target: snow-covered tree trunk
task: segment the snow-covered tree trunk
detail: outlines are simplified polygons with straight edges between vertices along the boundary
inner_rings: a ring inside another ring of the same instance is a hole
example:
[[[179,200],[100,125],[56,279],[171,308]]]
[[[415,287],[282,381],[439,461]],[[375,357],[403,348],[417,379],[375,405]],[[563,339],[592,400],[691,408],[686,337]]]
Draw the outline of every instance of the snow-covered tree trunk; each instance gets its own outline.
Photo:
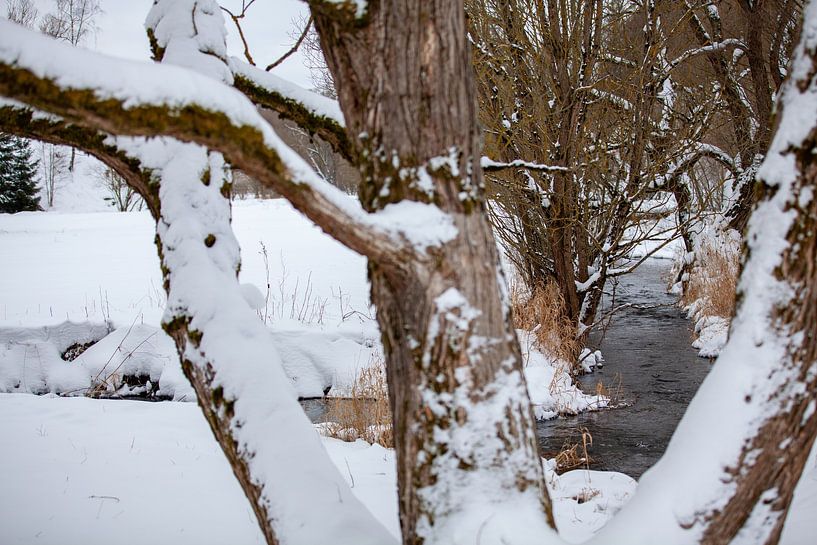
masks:
[[[462,1],[451,0],[415,1],[386,0],[370,3],[360,18],[351,3],[310,2],[315,22],[351,136],[360,135],[363,204],[369,211],[412,210],[434,205],[444,212],[445,223],[425,226],[430,236],[445,236],[444,244],[429,248],[421,235],[404,254],[391,261],[369,261],[369,275],[387,357],[388,380],[395,426],[400,510],[404,543],[472,543],[481,535],[489,543],[510,532],[508,516],[521,517],[535,528],[553,524],[549,500],[545,490],[517,339],[511,322],[494,238],[485,213],[476,107]]]

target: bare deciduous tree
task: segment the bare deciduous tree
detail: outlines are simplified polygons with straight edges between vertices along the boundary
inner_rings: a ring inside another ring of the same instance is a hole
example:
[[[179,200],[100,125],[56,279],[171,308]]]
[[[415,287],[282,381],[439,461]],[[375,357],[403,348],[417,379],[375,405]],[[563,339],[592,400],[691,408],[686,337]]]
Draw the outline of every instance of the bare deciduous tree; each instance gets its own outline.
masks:
[[[38,10],[32,0],[6,0],[7,12],[7,18],[12,21],[28,28],[33,28],[39,15]]]
[[[102,12],[99,0],[55,0],[55,11],[44,16],[40,24],[41,32],[57,39],[63,40],[75,46],[79,45],[97,31],[96,19]]]
[[[45,197],[46,205],[49,209],[54,206],[55,198],[57,192],[64,182],[64,173],[68,162],[64,151],[58,146],[43,142],[40,147],[40,165],[43,187],[43,193]]]
[[[111,168],[106,166],[102,166],[97,173],[99,180],[108,195],[104,199],[111,204],[117,211],[124,212],[128,212],[142,209],[144,204],[143,199],[135,189],[127,183],[124,177]]]
[[[54,38],[66,41],[76,47],[97,32],[96,19],[102,12],[99,0],[56,0],[55,12],[46,14],[42,19],[39,26],[41,32]],[[68,167],[69,171],[74,172],[76,154],[76,149],[72,147]]]

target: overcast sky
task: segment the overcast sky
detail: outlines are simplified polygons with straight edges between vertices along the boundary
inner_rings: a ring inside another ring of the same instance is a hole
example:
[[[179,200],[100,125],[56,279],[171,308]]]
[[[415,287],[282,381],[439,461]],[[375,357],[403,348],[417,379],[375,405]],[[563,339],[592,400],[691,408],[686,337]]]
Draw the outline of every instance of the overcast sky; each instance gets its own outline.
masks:
[[[152,0],[99,0],[104,13],[98,20],[100,30],[95,40],[89,40],[86,46],[111,55],[135,59],[150,60],[149,47],[144,28],[144,20],[152,4]],[[251,47],[251,53],[258,64],[265,66],[287,51],[294,41],[287,35],[293,32],[293,23],[299,16],[305,17],[308,11],[305,3],[300,0],[256,0],[242,25]],[[275,73],[305,87],[312,87],[308,71],[299,55],[294,55],[276,69]],[[228,38],[229,53],[243,58],[243,48],[231,20],[227,18]],[[35,0],[41,14],[53,11],[54,0]],[[221,0],[221,4],[230,9],[236,8],[240,11],[241,0]],[[2,12],[5,16],[5,0],[2,0]]]

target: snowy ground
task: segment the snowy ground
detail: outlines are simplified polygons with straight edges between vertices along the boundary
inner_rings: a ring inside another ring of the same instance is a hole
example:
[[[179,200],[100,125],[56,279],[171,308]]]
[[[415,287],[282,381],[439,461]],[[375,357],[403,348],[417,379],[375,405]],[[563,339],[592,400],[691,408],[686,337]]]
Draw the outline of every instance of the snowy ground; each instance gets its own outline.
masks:
[[[0,393],[0,463],[0,543],[7,545],[37,543],[100,545],[134,542],[134,536],[145,542],[201,545],[230,543],[247,544],[263,542],[251,510],[196,405],[191,403],[112,401]],[[558,476],[548,469],[548,482],[561,535],[568,541],[577,544],[589,538],[629,499],[637,486],[628,476],[614,472],[574,471]],[[376,445],[324,439],[324,445],[355,493],[393,534],[398,532],[394,453]],[[784,545],[808,545],[815,528],[814,514],[817,510],[817,466],[813,455],[801,484],[784,535]]]
[[[0,542],[5,545],[34,543],[85,544],[130,543],[134,535],[147,542],[202,545],[231,543],[246,544],[263,542],[251,510],[198,409],[194,404],[96,400],[0,393],[0,436],[7,438],[0,445]],[[556,516],[564,536],[572,542],[581,542],[603,525],[636,488],[633,480],[623,474],[576,470],[560,477],[549,471],[548,481],[555,501]],[[393,452],[376,445],[324,439],[324,445],[356,494],[392,533],[398,533],[396,482]]]

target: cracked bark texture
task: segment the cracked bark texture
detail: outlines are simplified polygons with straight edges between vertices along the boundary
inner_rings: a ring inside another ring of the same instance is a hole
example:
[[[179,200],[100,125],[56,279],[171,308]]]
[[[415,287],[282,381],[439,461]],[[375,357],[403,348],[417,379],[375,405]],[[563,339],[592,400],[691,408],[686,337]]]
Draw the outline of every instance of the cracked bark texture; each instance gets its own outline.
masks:
[[[435,532],[467,507],[470,500],[460,488],[461,483],[479,479],[487,496],[499,499],[522,494],[538,497],[543,516],[553,526],[550,502],[545,489],[534,434],[534,423],[524,381],[518,344],[502,291],[503,285],[494,238],[485,213],[475,97],[462,1],[444,0],[422,2],[387,0],[371,2],[364,19],[356,19],[350,11],[319,0],[310,3],[327,62],[333,75],[350,135],[360,138],[363,206],[373,212],[405,198],[435,203],[453,219],[458,235],[444,247],[410,255],[393,265],[370,261],[369,276],[387,358],[387,371],[395,429],[400,513],[404,543],[430,543],[440,536]],[[483,444],[464,447],[439,443],[440,436],[452,435],[470,426],[478,426],[488,434]],[[476,405],[500,403],[501,407],[490,421],[474,422]],[[441,297],[451,289],[458,290],[465,304],[447,311]],[[415,171],[425,169],[433,183],[430,191],[422,186]],[[437,462],[450,456],[454,461],[450,470],[442,471]],[[436,502],[426,499],[431,489],[438,493]],[[505,377],[513,377],[513,385],[501,384]],[[444,157],[444,166],[433,166]]]

